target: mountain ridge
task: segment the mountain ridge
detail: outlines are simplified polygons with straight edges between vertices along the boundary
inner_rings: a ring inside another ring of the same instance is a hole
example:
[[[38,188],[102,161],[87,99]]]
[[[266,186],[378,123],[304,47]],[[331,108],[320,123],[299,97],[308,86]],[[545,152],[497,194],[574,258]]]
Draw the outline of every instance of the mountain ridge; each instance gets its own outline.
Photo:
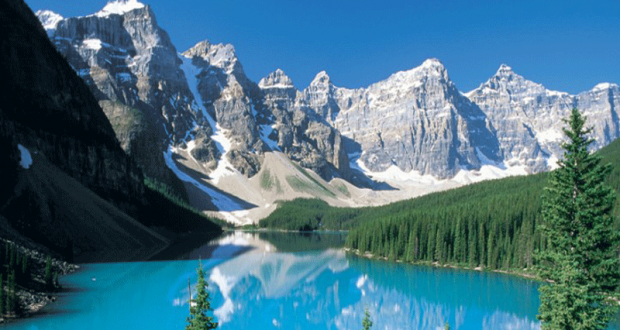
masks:
[[[299,165],[317,174],[327,183],[336,179],[381,195],[390,194],[389,200],[410,197],[424,188],[435,189],[432,185],[450,186],[510,175],[535,173],[552,169],[560,156],[560,120],[570,108],[577,106],[593,119],[595,136],[600,141],[593,149],[598,149],[620,136],[618,113],[620,106],[620,90],[616,84],[602,83],[577,95],[549,90],[516,74],[510,66],[502,63],[494,75],[474,90],[464,93],[451,81],[446,68],[438,59],[432,58],[411,69],[397,72],[382,80],[363,88],[352,89],[335,86],[326,71],[320,71],[306,88],[300,90],[279,67],[257,83],[247,77],[233,46],[229,44],[212,44],[205,40],[181,53],[177,52],[169,39],[158,46],[171,59],[162,62],[152,55],[147,62],[129,51],[115,56],[125,56],[126,71],[102,75],[98,65],[82,65],[92,63],[108,49],[123,48],[113,43],[100,46],[87,34],[80,34],[68,27],[68,18],[57,22],[50,36],[62,53],[80,55],[68,57],[78,72],[85,72],[83,78],[96,77],[91,86],[121,86],[129,96],[136,89],[137,98],[122,100],[151,115],[156,127],[161,127],[159,146],[150,148],[151,159],[141,161],[142,167],[162,167],[161,155],[169,152],[172,160],[203,175],[202,184],[211,187],[223,188],[227,178],[237,177],[246,184],[263,170],[267,153],[282,153]],[[159,31],[157,36],[168,36],[158,24],[149,5],[141,7],[134,3],[121,13],[73,18],[74,23],[96,19],[103,25],[124,21],[124,17],[141,18],[147,24],[116,23],[113,35],[118,36],[130,31],[128,40],[149,31]],[[157,86],[125,88],[118,75],[125,72],[147,82],[155,80]],[[156,102],[148,96],[157,92],[166,95],[168,102]],[[56,16],[47,12],[39,17],[48,27]],[[147,69],[149,65],[173,74],[161,77]],[[225,193],[238,196],[243,195],[237,188],[224,188]],[[262,205],[263,200],[253,199],[249,204]],[[392,190],[407,191],[400,198]],[[105,89],[101,98],[109,97],[110,91]],[[135,61],[143,68],[131,66]]]

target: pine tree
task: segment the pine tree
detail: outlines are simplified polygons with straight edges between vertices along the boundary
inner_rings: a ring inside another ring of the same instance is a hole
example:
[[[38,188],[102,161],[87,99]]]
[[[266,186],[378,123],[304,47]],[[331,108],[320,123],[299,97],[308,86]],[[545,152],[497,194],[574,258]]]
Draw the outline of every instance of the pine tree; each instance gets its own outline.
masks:
[[[210,305],[210,300],[209,293],[207,290],[208,285],[204,278],[204,271],[200,262],[197,272],[198,276],[197,287],[197,294],[196,298],[190,300],[190,315],[187,319],[188,323],[185,328],[187,330],[196,330],[217,329],[218,323],[213,321],[213,317],[207,315],[212,309]]]
[[[551,174],[543,201],[543,225],[541,229],[548,242],[548,248],[539,255],[542,262],[540,276],[552,283],[540,287],[541,304],[538,317],[542,322],[542,329],[605,329],[609,320],[617,310],[617,305],[609,297],[620,284],[619,261],[617,251],[620,236],[612,230],[612,219],[610,215],[615,198],[613,191],[603,183],[610,170],[610,166],[601,166],[599,157],[590,154],[586,148],[594,141],[586,136],[592,130],[585,127],[585,120],[575,108],[567,121],[568,127],[563,130],[569,141],[561,146],[565,149],[564,159],[558,163],[560,167]]]
[[[0,318],[4,313],[4,297],[3,280],[3,275],[4,274],[0,273]],[[2,266],[1,264],[0,267]]]
[[[53,288],[54,287],[53,283],[53,279],[52,266],[51,256],[48,255],[46,261],[45,272],[44,279],[46,286],[48,290]]]
[[[372,328],[373,323],[370,319],[370,314],[368,310],[368,308],[366,308],[364,314],[364,318],[362,322],[363,328],[363,330],[370,330],[371,326]]]

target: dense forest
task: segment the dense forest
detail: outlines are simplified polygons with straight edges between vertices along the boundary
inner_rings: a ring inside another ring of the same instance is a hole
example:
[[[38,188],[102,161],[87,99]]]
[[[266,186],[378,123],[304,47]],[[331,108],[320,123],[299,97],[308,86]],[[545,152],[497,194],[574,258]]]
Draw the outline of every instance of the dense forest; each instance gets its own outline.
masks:
[[[346,244],[349,248],[394,260],[447,264],[494,269],[520,269],[529,268],[535,263],[534,251],[545,248],[545,242],[536,230],[541,220],[542,197],[547,181],[548,174],[542,173],[535,175],[492,180],[379,207],[371,207],[354,209],[329,207],[325,202],[314,200],[299,200],[281,203],[274,213],[260,222],[260,227],[293,230],[350,230]],[[616,141],[597,152],[603,158],[602,164],[611,163],[614,167],[606,182],[620,192],[620,142]],[[619,224],[620,200],[616,200],[614,212],[617,227]]]

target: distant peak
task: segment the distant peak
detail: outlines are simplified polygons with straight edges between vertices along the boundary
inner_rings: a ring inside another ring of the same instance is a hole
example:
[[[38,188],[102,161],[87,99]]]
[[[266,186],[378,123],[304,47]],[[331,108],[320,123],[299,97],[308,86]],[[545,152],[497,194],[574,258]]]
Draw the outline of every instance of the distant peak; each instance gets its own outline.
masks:
[[[602,83],[600,83],[595,86],[594,86],[593,90],[604,90],[609,89],[613,87],[617,87],[618,85],[612,83],[604,82]]]
[[[279,68],[272,72],[266,77],[260,80],[259,85],[260,88],[293,88],[294,86],[292,81],[284,72],[284,71]]]
[[[436,58],[428,58],[430,59],[426,59],[422,64],[421,67],[426,68],[435,68],[439,67],[444,68],[444,66],[440,60]]]
[[[317,73],[317,74],[310,84],[312,85],[323,84],[327,84],[331,83],[331,81],[329,75],[324,70]]]
[[[501,64],[499,68],[496,73],[496,76],[505,76],[509,75],[514,74],[514,73],[513,69],[509,66],[505,64]]]
[[[38,10],[35,14],[43,26],[45,30],[49,32],[56,29],[57,24],[64,19],[62,16],[52,11],[48,10]]]
[[[122,15],[133,10],[138,9],[144,8],[145,6],[144,4],[136,0],[117,0],[108,2],[104,8],[94,15],[101,17],[107,16],[111,14],[115,14]]]
[[[211,45],[209,41],[208,40],[204,40],[199,42],[189,49],[182,53],[185,57],[196,57],[194,56],[202,57],[206,57],[211,47]]]

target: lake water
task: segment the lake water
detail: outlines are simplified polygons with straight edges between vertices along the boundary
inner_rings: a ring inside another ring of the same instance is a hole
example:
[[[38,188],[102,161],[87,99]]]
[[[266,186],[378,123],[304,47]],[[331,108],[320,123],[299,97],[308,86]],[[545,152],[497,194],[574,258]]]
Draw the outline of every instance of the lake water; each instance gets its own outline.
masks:
[[[539,329],[539,324],[535,317],[539,303],[536,282],[512,276],[483,272],[436,268],[365,259],[345,254],[341,248],[345,236],[337,234],[307,235],[234,233],[223,237],[185,255],[186,260],[95,264],[85,264],[78,272],[61,278],[61,283],[67,290],[58,301],[47,306],[42,315],[1,327],[7,329],[183,329],[188,311],[188,277],[195,284],[199,256],[206,270],[215,315],[222,329],[360,329],[365,308],[369,309],[374,329],[442,329],[447,320],[453,329]]]

